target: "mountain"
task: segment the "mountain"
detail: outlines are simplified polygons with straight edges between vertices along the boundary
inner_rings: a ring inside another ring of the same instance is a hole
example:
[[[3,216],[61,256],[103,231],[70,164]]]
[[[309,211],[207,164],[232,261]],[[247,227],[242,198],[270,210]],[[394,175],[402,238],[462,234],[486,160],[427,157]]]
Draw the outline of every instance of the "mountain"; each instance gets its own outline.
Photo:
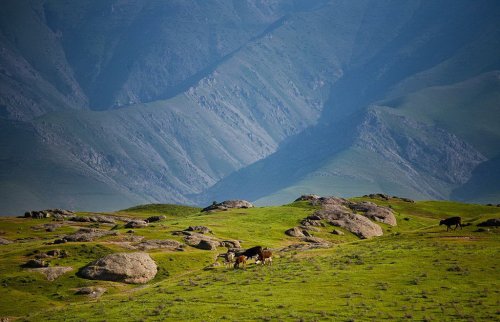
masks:
[[[81,1],[77,2],[14,0],[2,2],[0,25],[0,137],[0,213],[14,213],[34,208],[68,207],[73,209],[110,210],[146,202],[205,203],[234,196],[268,203],[289,200],[304,192],[350,195],[379,191],[421,198],[494,199],[499,186],[493,179],[485,190],[476,187],[494,166],[499,153],[498,120],[498,76],[500,51],[498,17],[500,6],[494,1],[342,1],[338,0],[296,1],[275,0],[267,1],[175,1],[147,2],[136,0]]]

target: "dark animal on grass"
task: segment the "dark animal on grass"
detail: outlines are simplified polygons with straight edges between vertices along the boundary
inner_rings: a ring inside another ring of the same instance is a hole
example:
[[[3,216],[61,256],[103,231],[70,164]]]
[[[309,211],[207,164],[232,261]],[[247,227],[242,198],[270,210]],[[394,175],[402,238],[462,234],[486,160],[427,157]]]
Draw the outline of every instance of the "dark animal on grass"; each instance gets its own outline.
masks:
[[[240,268],[240,263],[242,268],[245,268],[246,263],[247,259],[247,257],[243,255],[239,255],[241,256],[237,256],[234,264],[234,268]]]
[[[259,254],[258,261],[255,263],[262,263],[262,265],[267,265],[265,264],[272,265],[272,252],[269,250],[261,250],[263,251]]]
[[[451,217],[440,221],[440,226],[442,225],[446,225],[447,227],[447,231],[449,230],[451,226],[455,225],[455,228],[452,230],[456,230],[459,225],[462,230],[462,228],[461,217],[457,216],[455,217]]]
[[[241,253],[237,254],[238,256],[241,255],[245,256],[247,258],[257,257],[262,251],[264,249],[260,246],[257,246],[250,248]]]

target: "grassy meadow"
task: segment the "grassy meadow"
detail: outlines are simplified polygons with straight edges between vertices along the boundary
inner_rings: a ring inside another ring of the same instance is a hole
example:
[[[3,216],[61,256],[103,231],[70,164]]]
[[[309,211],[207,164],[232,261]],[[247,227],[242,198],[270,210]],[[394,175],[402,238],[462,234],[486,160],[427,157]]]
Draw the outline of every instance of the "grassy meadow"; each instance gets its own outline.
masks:
[[[144,286],[82,279],[76,275],[79,268],[107,253],[129,251],[120,244],[131,235],[123,225],[66,222],[51,233],[39,228],[53,221],[49,219],[0,218],[0,237],[17,242],[0,246],[0,316],[19,321],[404,321],[500,321],[499,266],[500,239],[497,228],[478,229],[477,224],[487,219],[500,217],[500,208],[441,201],[404,202],[396,199],[385,201],[370,199],[378,204],[392,206],[399,224],[395,228],[381,224],[385,236],[362,241],[344,229],[345,236],[330,234],[334,227],[328,226],[312,234],[333,243],[331,248],[302,251],[279,251],[284,247],[301,241],[285,235],[284,231],[299,224],[300,220],[316,210],[306,202],[298,202],[283,206],[233,210],[202,214],[198,208],[169,205],[151,205],[134,207],[113,214],[141,218],[162,214],[168,218],[144,228],[134,229],[134,235],[152,239],[183,239],[171,233],[195,225],[208,226],[219,239],[238,239],[244,248],[260,245],[274,249],[273,266],[259,266],[250,261],[245,269],[235,269],[213,264],[219,252],[225,252],[225,248],[209,251],[186,247],[184,251],[148,250],[158,265],[158,275]],[[50,282],[42,275],[20,267],[34,254],[52,249],[65,249],[69,257],[51,260],[50,266],[70,266],[75,269]],[[116,231],[117,235],[104,237],[88,243],[70,242],[58,245],[46,244],[83,226],[91,226]],[[439,219],[458,214],[469,225],[460,230],[446,232],[446,227],[438,225]],[[107,289],[103,296],[94,300],[74,293],[76,289],[85,286],[100,286]]]

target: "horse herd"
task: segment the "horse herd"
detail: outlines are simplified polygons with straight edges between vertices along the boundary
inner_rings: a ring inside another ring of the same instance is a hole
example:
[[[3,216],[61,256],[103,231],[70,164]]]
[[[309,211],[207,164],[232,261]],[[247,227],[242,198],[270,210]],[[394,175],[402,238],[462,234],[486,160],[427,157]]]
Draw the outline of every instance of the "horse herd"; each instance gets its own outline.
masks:
[[[265,249],[261,246],[255,246],[244,251],[238,252],[233,251],[229,250],[226,254],[221,254],[217,257],[221,257],[224,259],[225,265],[230,267],[232,264],[234,268],[245,268],[248,260],[254,258],[256,264],[268,265],[272,265],[272,251],[268,249]]]

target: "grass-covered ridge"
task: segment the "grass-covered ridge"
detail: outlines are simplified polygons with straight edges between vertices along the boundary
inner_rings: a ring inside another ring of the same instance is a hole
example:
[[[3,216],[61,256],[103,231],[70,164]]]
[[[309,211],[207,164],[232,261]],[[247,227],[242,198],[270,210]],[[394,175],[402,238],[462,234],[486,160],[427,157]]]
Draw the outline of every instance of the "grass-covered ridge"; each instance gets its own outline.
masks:
[[[30,321],[112,321],[116,320],[139,321],[215,321],[326,320],[343,321],[400,320],[435,321],[492,321],[498,319],[499,282],[498,277],[499,239],[498,228],[478,229],[477,224],[487,219],[500,217],[500,208],[451,202],[431,201],[410,203],[395,199],[387,200],[369,199],[373,202],[392,207],[398,222],[396,228],[381,224],[385,236],[362,241],[343,229],[344,236],[330,234],[332,226],[323,227],[312,235],[332,242],[332,248],[303,251],[279,252],[284,247],[298,242],[296,238],[287,236],[283,233],[316,210],[305,201],[277,207],[264,207],[204,213],[195,208],[167,205],[138,206],[118,212],[112,215],[142,218],[162,214],[168,218],[134,230],[134,236],[142,236],[146,239],[175,239],[182,242],[182,236],[175,236],[171,233],[195,225],[205,225],[213,231],[211,235],[223,239],[238,239],[244,248],[260,245],[273,249],[275,256],[272,267],[249,264],[245,271],[212,265],[217,254],[226,250],[209,251],[186,247],[184,252],[157,250],[148,251],[158,265],[158,274],[150,283],[141,286],[110,282],[86,280],[75,275],[79,269],[91,261],[113,252],[132,251],[122,247],[130,234],[123,224],[112,225],[82,222],[65,222],[51,233],[42,229],[44,224],[60,223],[46,219],[0,218],[0,238],[16,242],[0,246],[0,280],[1,286],[0,317],[10,317]],[[19,267],[35,254],[57,248],[67,250],[69,257],[50,260],[50,266],[72,266],[74,270],[49,283],[44,276]],[[82,227],[92,227],[114,231],[118,235],[104,237],[88,243],[70,242],[59,245],[46,245],[57,238]],[[446,232],[446,228],[438,225],[440,219],[458,214],[469,225],[460,230]],[[104,286],[108,291],[98,300],[75,294],[75,290],[84,286]]]

